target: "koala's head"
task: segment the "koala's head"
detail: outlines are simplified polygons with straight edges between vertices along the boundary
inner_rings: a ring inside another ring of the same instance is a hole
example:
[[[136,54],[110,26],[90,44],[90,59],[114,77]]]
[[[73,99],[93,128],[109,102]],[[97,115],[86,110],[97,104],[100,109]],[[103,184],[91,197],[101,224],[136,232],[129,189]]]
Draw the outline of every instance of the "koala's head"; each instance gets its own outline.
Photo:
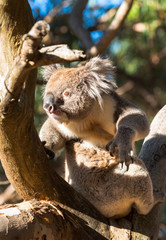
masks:
[[[116,85],[112,78],[113,76],[113,67],[111,63],[108,59],[103,59],[98,57],[94,57],[84,66],[76,68],[69,68],[57,67],[56,65],[52,65],[44,69],[43,74],[46,79],[49,79],[45,89],[43,106],[48,115],[53,118],[61,122],[66,121],[83,119],[88,115],[96,100],[102,108],[102,98],[103,94],[109,94],[113,89]]]

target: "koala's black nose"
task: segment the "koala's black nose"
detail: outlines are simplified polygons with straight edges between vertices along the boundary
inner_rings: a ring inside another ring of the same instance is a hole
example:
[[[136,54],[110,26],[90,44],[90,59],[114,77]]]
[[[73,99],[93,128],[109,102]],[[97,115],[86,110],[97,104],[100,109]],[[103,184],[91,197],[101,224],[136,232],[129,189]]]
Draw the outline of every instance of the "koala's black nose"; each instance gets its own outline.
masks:
[[[43,108],[47,111],[51,113],[52,113],[56,110],[57,110],[58,107],[64,104],[64,100],[60,98],[55,99],[53,94],[52,93],[48,93],[44,98]]]
[[[47,111],[51,113],[56,109],[55,100],[53,94],[50,93],[48,94],[44,97],[43,108]]]

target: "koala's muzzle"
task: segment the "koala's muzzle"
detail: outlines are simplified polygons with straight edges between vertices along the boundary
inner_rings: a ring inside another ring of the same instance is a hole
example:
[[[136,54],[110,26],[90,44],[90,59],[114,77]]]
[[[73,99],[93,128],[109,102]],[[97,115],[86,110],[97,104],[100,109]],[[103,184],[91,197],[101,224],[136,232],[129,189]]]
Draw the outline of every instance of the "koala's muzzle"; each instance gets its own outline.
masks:
[[[63,100],[58,98],[59,99],[55,99],[53,94],[49,93],[44,97],[44,101],[43,106],[44,110],[50,112],[48,113],[52,113],[55,112],[58,108],[59,106],[63,104]]]

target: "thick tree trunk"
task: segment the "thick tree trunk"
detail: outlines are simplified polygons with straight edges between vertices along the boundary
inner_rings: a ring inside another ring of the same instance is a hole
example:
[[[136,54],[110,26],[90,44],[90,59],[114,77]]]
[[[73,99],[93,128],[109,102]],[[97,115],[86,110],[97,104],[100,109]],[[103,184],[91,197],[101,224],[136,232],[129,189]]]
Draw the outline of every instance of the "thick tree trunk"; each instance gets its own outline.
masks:
[[[55,173],[52,170],[42,145],[38,137],[33,120],[34,95],[36,80],[36,70],[30,70],[41,64],[39,56],[45,59],[49,59],[51,64],[50,56],[47,52],[42,55],[41,50],[38,49],[42,37],[45,33],[47,28],[44,23],[37,24],[28,34],[24,39],[25,40],[21,51],[22,36],[29,31],[33,22],[32,15],[27,0],[0,0],[0,23],[1,27],[0,42],[1,53],[0,60],[0,74],[1,78],[0,103],[0,157],[7,176],[12,184],[25,200],[30,200],[34,198],[42,201],[29,202],[15,207],[17,210],[10,214],[3,209],[0,212],[0,232],[0,239],[12,239],[12,234],[23,239],[35,239],[39,236],[39,239],[80,239],[141,239],[156,239],[158,229],[161,204],[155,207],[148,216],[144,217],[132,212],[128,218],[116,221],[110,220],[111,224],[111,232],[109,232],[109,221],[98,213],[96,209],[61,178]],[[151,174],[154,186],[160,191],[164,190],[166,181],[165,166],[165,136],[162,132],[166,127],[158,121],[157,123],[162,126],[161,133],[158,134],[157,129],[151,137],[145,143],[140,156],[144,159]],[[78,60],[79,56],[74,51],[72,60]],[[67,61],[68,58],[59,57],[59,61]],[[151,147],[147,146],[149,141]],[[58,60],[54,58],[54,63]],[[17,56],[19,57],[14,61]]]

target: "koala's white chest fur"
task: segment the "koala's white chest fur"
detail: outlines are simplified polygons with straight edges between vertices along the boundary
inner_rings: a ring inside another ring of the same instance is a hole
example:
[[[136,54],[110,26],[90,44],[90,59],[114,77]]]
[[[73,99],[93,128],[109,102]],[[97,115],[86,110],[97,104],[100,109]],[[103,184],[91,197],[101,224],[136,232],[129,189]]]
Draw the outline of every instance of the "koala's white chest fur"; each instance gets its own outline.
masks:
[[[104,147],[112,138],[115,134],[115,125],[114,120],[113,118],[116,104],[114,100],[111,98],[107,96],[103,97],[103,108],[100,107],[98,103],[96,103],[89,115],[84,119],[83,120],[75,121],[71,121],[71,122],[67,124],[63,123],[58,123],[57,127],[58,127],[61,133],[65,134],[65,137],[69,139],[76,138],[80,138],[95,146],[97,146]]]

